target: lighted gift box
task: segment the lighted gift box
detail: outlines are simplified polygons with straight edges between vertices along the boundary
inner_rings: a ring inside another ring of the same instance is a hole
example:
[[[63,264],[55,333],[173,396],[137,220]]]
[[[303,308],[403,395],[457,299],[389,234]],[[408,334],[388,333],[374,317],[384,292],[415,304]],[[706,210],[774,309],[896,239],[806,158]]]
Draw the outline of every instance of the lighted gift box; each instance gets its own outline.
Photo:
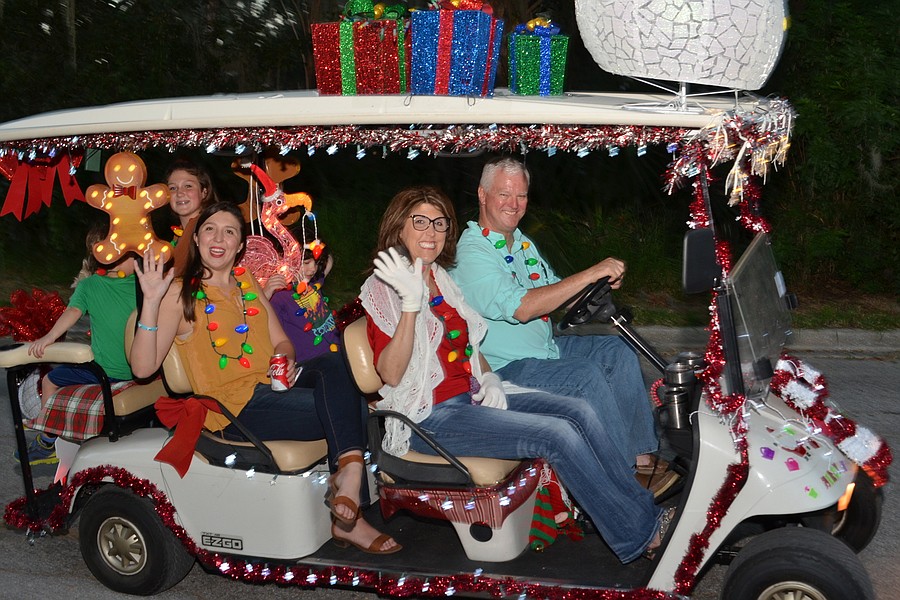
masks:
[[[317,88],[320,95],[367,95],[407,93],[409,89],[410,55],[409,23],[407,19],[357,20],[346,19],[339,22],[320,23],[311,25]]]
[[[482,10],[439,9],[415,11],[411,13],[412,56],[411,61],[411,93],[426,95],[458,95],[489,96],[493,95],[497,67],[503,32],[503,21]]]
[[[509,88],[514,94],[547,96],[552,95],[559,95],[563,93],[568,47],[568,36],[559,34],[559,28],[548,21],[541,23],[531,23],[519,25],[509,37]]]

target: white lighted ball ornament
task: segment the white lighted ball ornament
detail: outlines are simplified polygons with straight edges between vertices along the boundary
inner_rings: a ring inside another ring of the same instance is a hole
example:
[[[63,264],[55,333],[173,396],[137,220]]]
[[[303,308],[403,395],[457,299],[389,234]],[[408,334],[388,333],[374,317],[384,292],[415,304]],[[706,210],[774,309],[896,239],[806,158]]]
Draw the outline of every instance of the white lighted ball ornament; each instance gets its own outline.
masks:
[[[131,250],[141,256],[148,250],[153,251],[154,258],[167,257],[171,246],[155,237],[149,217],[151,211],[168,203],[168,187],[161,183],[144,187],[147,174],[145,164],[139,156],[130,152],[120,152],[110,157],[103,169],[108,186],[97,184],[89,187],[85,196],[85,202],[109,214],[110,224],[107,236],[93,246],[93,253],[96,259],[103,264],[115,263]]]
[[[763,86],[777,63],[781,53],[788,24],[787,11],[784,0],[576,0],[576,17],[579,30],[586,48],[599,66],[610,73],[640,78],[657,79],[756,91]]]

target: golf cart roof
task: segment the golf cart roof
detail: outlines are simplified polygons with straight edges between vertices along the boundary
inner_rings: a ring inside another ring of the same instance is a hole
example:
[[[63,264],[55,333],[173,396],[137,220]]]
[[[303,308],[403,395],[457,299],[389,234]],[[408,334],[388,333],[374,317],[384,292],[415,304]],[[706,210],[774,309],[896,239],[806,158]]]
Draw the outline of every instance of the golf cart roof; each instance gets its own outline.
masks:
[[[661,94],[583,93],[573,92],[554,97],[516,96],[500,88],[492,98],[394,95],[348,96],[320,96],[314,91],[294,91],[236,94],[144,100],[50,112],[0,124],[0,145],[23,149],[23,144],[1,144],[5,142],[32,142],[43,139],[109,133],[234,128],[275,128],[309,126],[371,126],[429,124],[518,125],[555,124],[646,126],[698,129],[715,126],[725,113],[740,107],[752,111],[759,99],[747,96],[737,100],[732,96],[707,97],[691,113],[672,109],[675,97]],[[662,110],[633,110],[625,107],[652,104]]]

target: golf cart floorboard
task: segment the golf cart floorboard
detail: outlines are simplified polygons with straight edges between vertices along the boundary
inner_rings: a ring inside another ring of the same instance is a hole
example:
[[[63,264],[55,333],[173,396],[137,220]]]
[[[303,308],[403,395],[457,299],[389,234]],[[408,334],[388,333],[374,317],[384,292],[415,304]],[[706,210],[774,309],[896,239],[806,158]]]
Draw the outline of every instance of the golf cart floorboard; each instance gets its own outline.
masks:
[[[405,547],[399,552],[386,555],[373,555],[354,548],[341,548],[329,541],[314,554],[299,560],[299,564],[338,565],[402,574],[445,575],[460,573],[472,573],[481,568],[484,576],[497,577],[525,578],[533,582],[540,581],[552,585],[574,585],[578,587],[629,588],[639,587],[646,581],[653,563],[640,559],[623,566],[595,532],[585,532],[583,539],[575,541],[563,536],[539,553],[528,548],[514,560],[502,562],[475,562],[467,558],[450,522],[421,519],[401,511],[386,522],[382,518],[377,505],[365,510],[365,518],[379,529],[390,534]]]

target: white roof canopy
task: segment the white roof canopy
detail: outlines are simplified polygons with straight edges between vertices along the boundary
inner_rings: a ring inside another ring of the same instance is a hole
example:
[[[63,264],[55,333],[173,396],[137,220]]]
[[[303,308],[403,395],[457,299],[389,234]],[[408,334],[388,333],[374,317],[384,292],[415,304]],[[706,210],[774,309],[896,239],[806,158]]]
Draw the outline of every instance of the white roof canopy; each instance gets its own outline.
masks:
[[[500,88],[492,98],[436,96],[320,96],[314,91],[294,91],[222,95],[145,100],[45,113],[0,124],[0,142],[88,135],[92,134],[202,129],[316,126],[367,126],[437,124],[442,125],[565,124],[674,127],[696,129],[714,126],[725,112],[737,108],[734,97],[706,97],[698,112],[628,110],[627,105],[653,103],[663,107],[674,102],[674,97],[660,94],[572,93],[554,97],[515,96]],[[756,99],[745,97],[740,103],[751,110],[756,103]]]

